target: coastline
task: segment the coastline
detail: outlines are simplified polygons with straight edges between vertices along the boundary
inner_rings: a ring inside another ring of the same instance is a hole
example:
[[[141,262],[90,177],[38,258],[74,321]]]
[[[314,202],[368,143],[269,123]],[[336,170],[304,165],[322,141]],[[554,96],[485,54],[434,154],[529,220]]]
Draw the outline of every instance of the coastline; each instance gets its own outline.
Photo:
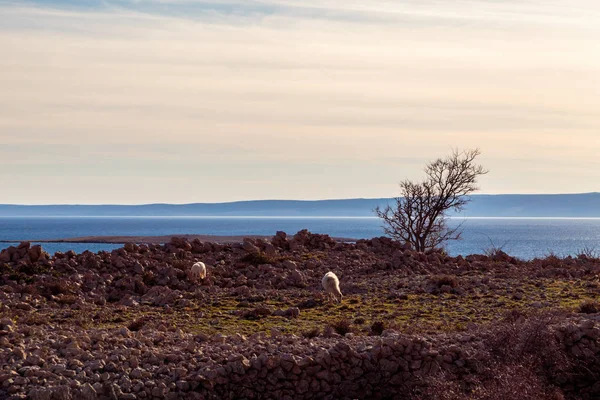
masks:
[[[1,241],[7,243],[18,243],[22,242],[43,243],[87,243],[110,244],[123,244],[127,243],[144,244],[161,244],[168,243],[173,237],[184,238],[189,241],[197,239],[203,242],[209,242],[221,244],[232,243],[242,243],[245,238],[255,239],[262,239],[271,240],[274,235],[238,235],[232,236],[210,235],[186,234],[175,234],[173,235],[149,236],[95,236],[37,240],[7,240]],[[356,242],[358,239],[353,238],[333,237],[332,239],[338,242]]]

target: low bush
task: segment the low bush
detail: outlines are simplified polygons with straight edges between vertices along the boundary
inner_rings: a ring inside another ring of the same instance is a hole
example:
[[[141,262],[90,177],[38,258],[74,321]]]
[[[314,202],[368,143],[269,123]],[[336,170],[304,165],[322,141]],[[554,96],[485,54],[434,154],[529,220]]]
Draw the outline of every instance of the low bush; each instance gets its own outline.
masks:
[[[53,280],[40,283],[38,290],[40,294],[48,299],[52,296],[57,296],[63,294],[73,294],[73,291],[66,281],[62,280]]]
[[[578,310],[579,313],[590,314],[594,314],[600,312],[600,304],[598,301],[590,300],[589,299],[582,302],[579,307]]]
[[[549,399],[564,399],[560,383],[569,382],[574,373],[574,364],[550,327],[560,315],[555,312],[546,312],[534,314],[526,314],[516,311],[506,314],[504,318],[485,330],[475,333],[482,338],[477,362],[468,368],[473,372],[466,376],[446,374],[442,373],[424,380],[423,384],[413,390],[412,400],[457,400],[461,399],[482,400],[503,400],[522,399],[526,400]],[[590,381],[596,379],[590,375]]]
[[[343,318],[338,320],[331,324],[330,325],[337,334],[344,336],[345,334],[350,333],[353,331],[351,321],[345,318]]]
[[[255,253],[250,253],[242,257],[240,261],[254,266],[262,265],[267,264],[275,264],[276,260],[264,253],[259,251]]]
[[[585,246],[577,252],[577,258],[584,260],[596,260],[600,258],[600,252],[593,247]]]
[[[449,275],[438,275],[431,277],[431,283],[438,288],[440,288],[445,285],[452,287],[450,288],[455,288],[459,286],[459,282],[457,278],[453,276]]]
[[[314,328],[307,330],[301,332],[302,336],[306,338],[311,339],[319,336],[321,333],[319,329],[319,328],[314,327],[316,328]]]
[[[130,331],[138,331],[142,329],[147,323],[149,321],[148,317],[140,317],[129,323],[127,327]]]
[[[383,321],[376,321],[371,325],[370,330],[370,334],[372,335],[376,335],[378,336],[382,334],[385,329],[386,329],[385,324]]]

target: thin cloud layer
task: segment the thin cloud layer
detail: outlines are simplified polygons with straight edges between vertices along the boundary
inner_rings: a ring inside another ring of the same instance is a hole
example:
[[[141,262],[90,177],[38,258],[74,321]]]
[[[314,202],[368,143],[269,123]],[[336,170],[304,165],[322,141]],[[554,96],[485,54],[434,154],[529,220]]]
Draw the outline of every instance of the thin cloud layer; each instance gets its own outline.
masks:
[[[600,35],[600,6],[591,1],[556,2],[421,1],[417,2],[312,0],[211,2],[187,0],[117,1],[72,3],[67,1],[19,3],[0,2],[0,48],[4,49],[0,64],[0,178],[14,190],[3,196],[2,203],[127,203],[221,201],[257,198],[301,198],[383,197],[395,195],[400,178],[419,178],[424,162],[447,153],[453,147],[480,147],[483,151],[482,161],[491,172],[480,185],[486,193],[580,192],[597,190],[600,117],[596,105],[600,90],[600,57],[595,51]]]

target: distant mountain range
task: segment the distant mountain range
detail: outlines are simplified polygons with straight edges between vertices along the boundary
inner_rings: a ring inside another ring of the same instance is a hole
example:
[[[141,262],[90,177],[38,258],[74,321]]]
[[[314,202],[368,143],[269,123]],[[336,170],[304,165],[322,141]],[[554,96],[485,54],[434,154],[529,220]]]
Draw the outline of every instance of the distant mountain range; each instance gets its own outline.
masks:
[[[220,203],[170,204],[125,205],[0,205],[0,216],[269,216],[318,217],[322,216],[355,217],[374,216],[373,209],[378,205],[385,205],[393,199],[381,198],[379,199],[351,199],[304,201],[294,200],[263,200]],[[528,195],[474,195],[462,216],[471,217],[600,217],[600,193],[586,193],[584,194]]]

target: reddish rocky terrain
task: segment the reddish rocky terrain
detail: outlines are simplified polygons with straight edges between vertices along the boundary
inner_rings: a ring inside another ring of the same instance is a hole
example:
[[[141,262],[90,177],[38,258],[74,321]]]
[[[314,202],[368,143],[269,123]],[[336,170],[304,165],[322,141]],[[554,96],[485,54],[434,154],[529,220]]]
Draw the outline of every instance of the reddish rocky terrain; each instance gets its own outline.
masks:
[[[561,398],[587,399],[600,398],[600,327],[597,322],[600,260],[591,254],[565,258],[550,257],[523,262],[497,250],[485,255],[450,257],[442,252],[418,253],[385,237],[346,243],[302,230],[291,238],[279,231],[273,238],[247,238],[241,243],[216,243],[174,238],[164,245],[131,243],[111,252],[48,255],[41,247],[23,243],[0,252],[0,398],[63,399],[355,399],[458,399]],[[341,304],[328,302],[319,284],[326,271],[336,272],[345,298]],[[202,261],[208,266],[208,278],[200,283],[189,280],[188,271],[195,261]]]

